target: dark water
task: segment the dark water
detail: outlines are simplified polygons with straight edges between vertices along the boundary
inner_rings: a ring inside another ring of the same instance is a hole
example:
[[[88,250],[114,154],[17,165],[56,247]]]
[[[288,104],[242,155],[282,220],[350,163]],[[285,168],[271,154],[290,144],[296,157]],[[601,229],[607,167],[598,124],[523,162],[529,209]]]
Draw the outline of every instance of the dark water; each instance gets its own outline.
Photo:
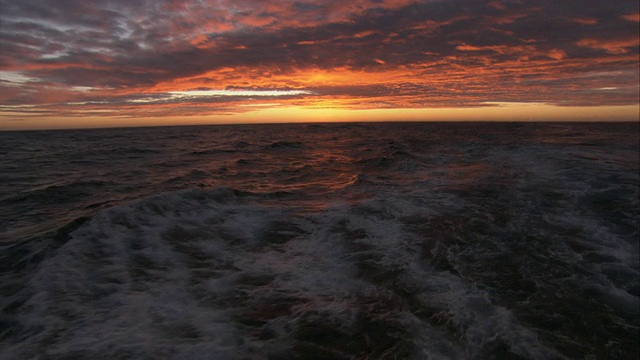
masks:
[[[303,358],[328,359],[475,359],[638,358],[640,318],[639,218],[639,124],[428,124],[261,125],[0,133],[0,359],[280,359]]]

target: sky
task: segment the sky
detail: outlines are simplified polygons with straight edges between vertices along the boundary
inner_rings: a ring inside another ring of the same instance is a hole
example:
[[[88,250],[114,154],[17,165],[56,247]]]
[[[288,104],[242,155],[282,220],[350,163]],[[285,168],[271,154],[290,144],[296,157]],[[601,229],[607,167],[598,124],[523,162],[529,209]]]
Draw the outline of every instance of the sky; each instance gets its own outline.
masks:
[[[637,0],[316,0],[0,0],[0,130],[48,128],[310,121],[534,121],[539,120],[638,121],[639,71],[639,12]]]

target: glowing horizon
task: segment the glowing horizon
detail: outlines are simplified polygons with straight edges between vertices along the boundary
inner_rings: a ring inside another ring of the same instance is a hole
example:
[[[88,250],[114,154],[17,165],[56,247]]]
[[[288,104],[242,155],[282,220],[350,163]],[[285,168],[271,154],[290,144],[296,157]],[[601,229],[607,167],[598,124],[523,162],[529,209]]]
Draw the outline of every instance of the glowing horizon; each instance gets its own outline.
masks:
[[[636,1],[620,1],[609,5],[596,1],[534,2],[451,0],[427,1],[408,0],[290,1],[221,0],[216,2],[179,0],[108,3],[94,1],[62,0],[55,8],[46,4],[0,0],[0,46],[0,130],[15,129],[272,122],[341,121],[637,121],[639,88],[638,41],[639,9]]]

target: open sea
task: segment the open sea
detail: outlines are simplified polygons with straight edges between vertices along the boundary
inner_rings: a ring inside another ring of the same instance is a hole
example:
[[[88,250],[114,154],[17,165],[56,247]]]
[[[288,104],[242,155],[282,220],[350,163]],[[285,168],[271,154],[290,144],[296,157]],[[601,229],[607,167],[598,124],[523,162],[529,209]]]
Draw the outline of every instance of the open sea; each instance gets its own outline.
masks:
[[[640,135],[638,123],[374,123],[364,124],[245,125],[16,132],[0,132],[0,359],[639,359],[640,291],[639,238]]]

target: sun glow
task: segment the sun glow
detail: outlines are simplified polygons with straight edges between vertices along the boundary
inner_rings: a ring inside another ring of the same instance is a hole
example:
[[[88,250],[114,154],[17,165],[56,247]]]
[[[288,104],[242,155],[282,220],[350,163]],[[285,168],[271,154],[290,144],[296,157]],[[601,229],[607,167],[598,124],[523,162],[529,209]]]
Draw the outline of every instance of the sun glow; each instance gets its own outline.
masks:
[[[178,98],[210,97],[219,96],[246,96],[253,97],[266,96],[270,97],[285,96],[293,96],[298,95],[311,94],[312,92],[304,90],[190,90],[188,91],[177,91],[169,92],[169,94]]]

